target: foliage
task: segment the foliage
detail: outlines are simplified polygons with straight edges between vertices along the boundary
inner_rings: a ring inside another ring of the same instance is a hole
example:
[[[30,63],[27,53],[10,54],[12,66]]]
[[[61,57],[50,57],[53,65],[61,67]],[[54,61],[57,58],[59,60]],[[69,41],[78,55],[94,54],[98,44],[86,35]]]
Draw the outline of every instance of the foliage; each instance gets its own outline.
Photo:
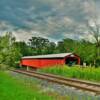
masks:
[[[11,33],[8,33],[4,36],[0,37],[0,42],[1,40],[0,45],[0,63],[3,64],[11,66],[15,66],[15,62],[18,61],[21,56],[21,54],[18,49],[19,48],[15,48],[13,45],[14,41],[15,43],[15,38],[11,36]]]
[[[89,22],[88,24],[88,28],[89,32],[93,37],[95,41],[96,52],[95,53],[96,57],[94,58],[98,59],[99,56],[100,58],[100,25],[97,20],[95,15],[95,19],[91,20],[93,21],[92,26]]]
[[[33,49],[34,53],[33,51],[34,55],[47,54],[53,53],[55,49],[55,45],[56,46],[54,42],[50,42],[48,39],[41,37],[31,37],[33,38],[29,39],[29,43],[28,41],[29,46]]]
[[[41,72],[46,72],[55,74],[67,77],[73,78],[84,79],[85,80],[96,81],[100,82],[100,68],[90,67],[85,68],[76,66],[77,67],[69,67],[65,65],[64,66],[58,65],[60,66],[54,66],[49,68],[45,68],[38,70]]]
[[[13,48],[17,48],[19,52],[20,52],[22,56],[25,56],[32,55],[33,51],[33,49],[26,44],[27,43],[23,42],[19,41],[21,42],[15,42],[12,44]]]

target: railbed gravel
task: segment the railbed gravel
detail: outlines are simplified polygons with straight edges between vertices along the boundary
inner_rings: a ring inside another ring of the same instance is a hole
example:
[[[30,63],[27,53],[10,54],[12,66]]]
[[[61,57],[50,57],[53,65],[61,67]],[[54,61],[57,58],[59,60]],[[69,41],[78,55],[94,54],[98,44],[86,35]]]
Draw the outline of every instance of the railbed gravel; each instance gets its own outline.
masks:
[[[19,80],[19,78],[23,79],[23,80],[31,83],[34,82],[38,83],[38,84],[41,89],[40,93],[41,91],[42,93],[49,92],[53,92],[57,93],[62,96],[67,96],[71,99],[69,100],[100,100],[100,95],[95,95],[97,94],[93,93],[90,92],[77,89],[76,88],[63,85],[61,85],[54,83],[44,80],[39,79],[32,77],[31,77],[21,74],[15,72],[11,72],[10,70],[10,74],[14,77],[18,78]]]

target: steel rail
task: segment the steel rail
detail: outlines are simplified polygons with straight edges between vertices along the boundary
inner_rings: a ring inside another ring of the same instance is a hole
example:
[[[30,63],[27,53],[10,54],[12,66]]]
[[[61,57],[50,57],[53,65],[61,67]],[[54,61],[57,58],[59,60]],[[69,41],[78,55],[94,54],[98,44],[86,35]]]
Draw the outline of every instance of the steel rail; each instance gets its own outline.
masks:
[[[93,85],[90,83],[90,85],[88,81],[88,84],[84,82],[84,85],[83,82],[82,83],[78,80],[79,81],[74,81],[72,78],[71,82],[69,78],[68,80],[64,78],[64,79],[61,77],[56,76],[58,77],[54,76],[56,75],[51,75],[51,73],[49,77],[49,74],[43,74],[38,72],[32,71],[17,70],[9,70],[11,71],[23,74],[33,77],[35,77],[41,79],[48,80],[48,81],[56,83],[65,85],[77,88],[83,90],[93,92],[100,95],[100,88],[99,84],[95,85],[97,84]]]
[[[62,76],[52,74],[42,73],[34,71],[30,71],[24,70],[27,72],[32,73],[36,73],[40,75],[44,75],[55,78],[67,81],[73,82],[77,82],[81,84],[85,84],[94,86],[99,87],[100,87],[100,84],[98,83],[86,81],[81,80],[77,79],[70,78],[60,77]]]

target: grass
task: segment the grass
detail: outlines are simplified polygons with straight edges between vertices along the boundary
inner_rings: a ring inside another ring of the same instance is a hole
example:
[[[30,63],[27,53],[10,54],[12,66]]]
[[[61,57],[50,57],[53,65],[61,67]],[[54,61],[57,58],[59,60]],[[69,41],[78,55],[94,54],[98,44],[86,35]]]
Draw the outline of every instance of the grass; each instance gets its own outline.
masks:
[[[53,93],[46,93],[48,94],[44,93],[41,93],[39,87],[37,87],[36,83],[34,83],[36,84],[32,83],[34,85],[27,85],[29,84],[25,82],[25,84],[23,80],[22,82],[22,79],[20,79],[18,80],[10,75],[9,74],[9,73],[1,71],[0,72],[0,100],[56,100],[56,99],[56,98]],[[67,99],[63,99],[61,100],[66,100]],[[61,99],[57,99],[58,100],[59,100]]]
[[[51,67],[47,68],[44,68],[39,70],[40,72],[44,72],[51,73],[63,76],[71,78],[76,78],[86,80],[100,82],[100,68],[96,68],[92,67],[83,68],[78,66],[74,67],[69,67],[65,65],[63,66],[58,65],[58,66]]]

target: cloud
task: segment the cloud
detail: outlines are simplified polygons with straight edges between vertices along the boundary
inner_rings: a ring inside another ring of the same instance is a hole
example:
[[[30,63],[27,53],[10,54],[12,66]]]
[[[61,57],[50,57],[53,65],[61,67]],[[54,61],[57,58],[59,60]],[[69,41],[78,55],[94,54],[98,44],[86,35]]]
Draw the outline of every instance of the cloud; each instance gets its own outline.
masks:
[[[13,31],[17,38],[22,39],[20,40],[25,40],[31,37],[32,36],[40,35],[51,39],[56,41],[66,37],[72,37],[76,38],[77,36],[77,39],[83,36],[86,30],[86,26],[85,25],[87,21],[87,20],[91,20],[92,16],[94,13],[95,12],[99,12],[96,14],[100,15],[99,11],[100,5],[99,7],[100,0],[1,0],[0,3],[0,30],[3,31]],[[36,34],[34,33],[35,31],[36,33]]]
[[[20,41],[21,40],[21,41],[24,41],[27,43],[29,41],[29,39],[31,39],[32,36],[35,36],[36,38],[38,35],[39,37],[48,38],[50,41],[56,42],[56,40],[52,38],[48,37],[49,36],[44,35],[36,31],[30,31],[30,32],[29,31],[20,30],[12,32],[13,36],[16,37],[16,41]],[[29,33],[28,32],[29,32]]]

